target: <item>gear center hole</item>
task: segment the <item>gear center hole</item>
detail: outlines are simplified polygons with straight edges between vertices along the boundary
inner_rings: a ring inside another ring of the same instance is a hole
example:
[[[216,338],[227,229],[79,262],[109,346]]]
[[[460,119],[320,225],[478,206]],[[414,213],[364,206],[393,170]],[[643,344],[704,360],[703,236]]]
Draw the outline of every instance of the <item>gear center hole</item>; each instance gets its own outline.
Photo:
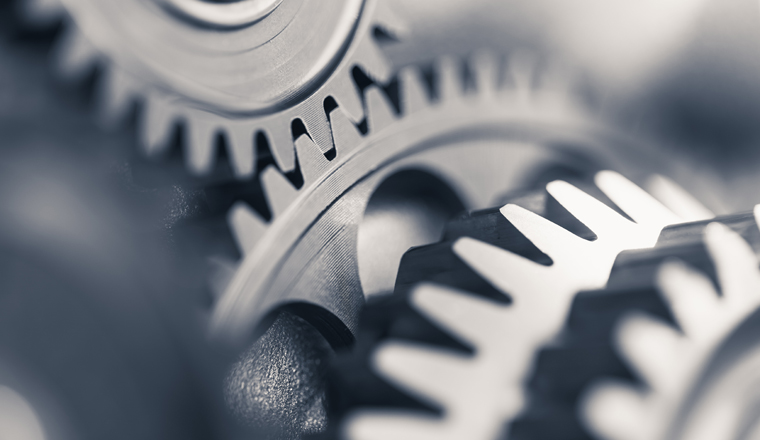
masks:
[[[466,208],[456,193],[441,179],[427,171],[416,169],[405,169],[397,172],[389,176],[376,188],[369,201],[358,231],[357,251],[359,275],[365,298],[378,294],[391,292],[394,287],[399,264],[402,256],[410,247],[429,244],[440,240],[446,221]]]

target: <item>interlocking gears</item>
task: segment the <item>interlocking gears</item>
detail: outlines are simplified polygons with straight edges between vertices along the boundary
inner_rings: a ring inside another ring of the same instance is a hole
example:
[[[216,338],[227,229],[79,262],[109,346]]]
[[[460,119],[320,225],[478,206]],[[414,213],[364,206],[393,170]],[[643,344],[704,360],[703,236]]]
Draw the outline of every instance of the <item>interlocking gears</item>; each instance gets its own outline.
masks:
[[[295,157],[294,140],[306,132],[317,154],[330,156],[334,150],[329,115],[339,106],[342,117],[358,123],[365,117],[356,78],[368,77],[386,82],[391,72],[375,40],[393,38],[401,31],[400,20],[393,17],[384,1],[317,1],[246,0],[222,2],[199,0],[108,1],[78,0],[29,0],[24,3],[26,15],[33,20],[45,22],[64,14],[66,18],[65,34],[60,41],[57,64],[61,74],[80,78],[99,63],[104,69],[101,87],[102,111],[107,120],[118,120],[138,98],[143,104],[140,132],[142,145],[148,154],[157,154],[167,149],[176,124],[184,124],[185,157],[188,168],[194,173],[207,174],[212,169],[220,142],[226,144],[234,173],[242,178],[254,174],[257,152],[269,148],[279,169],[289,173],[307,160]]]
[[[211,172],[219,145],[226,144],[234,173],[240,178],[254,176],[262,185],[267,212],[258,212],[240,203],[228,215],[244,258],[239,267],[222,261],[214,282],[220,293],[211,322],[212,332],[244,340],[261,318],[278,306],[291,303],[309,312],[335,340],[349,341],[368,278],[378,278],[362,267],[356,230],[374,190],[393,174],[408,168],[420,169],[444,181],[467,209],[488,207],[497,191],[521,186],[519,180],[535,168],[558,158],[557,150],[579,151],[612,168],[646,166],[641,147],[630,148],[631,141],[601,129],[572,99],[576,92],[558,84],[567,79],[545,66],[533,71],[531,56],[512,56],[508,63],[487,54],[476,55],[468,64],[446,59],[438,64],[429,77],[415,68],[406,68],[394,79],[377,43],[397,38],[404,30],[383,1],[324,2],[257,0],[210,2],[199,0],[111,1],[71,0],[28,0],[24,4],[28,16],[42,22],[64,13],[67,19],[57,62],[64,75],[82,76],[98,63],[103,69],[101,98],[107,120],[123,115],[136,98],[143,103],[140,131],[143,146],[151,154],[165,150],[178,123],[184,126],[185,159],[190,170],[200,175]],[[312,312],[311,305],[317,305],[330,313]],[[274,162],[264,169],[264,155]],[[525,148],[529,144],[539,144],[545,148]]]
[[[614,336],[620,354],[646,385],[646,390],[618,382],[597,383],[589,390],[582,409],[586,425],[602,439],[661,439],[670,438],[693,439],[745,438],[758,432],[753,408],[756,391],[744,388],[757,382],[751,367],[757,364],[756,354],[737,359],[719,379],[699,390],[703,386],[701,380],[714,356],[729,337],[760,305],[760,273],[754,252],[739,235],[719,223],[707,225],[704,235],[705,244],[715,265],[720,294],[706,275],[679,262],[671,261],[663,264],[656,277],[656,284],[674,318],[677,328],[650,315],[635,314],[626,316],[618,323]],[[760,214],[760,208],[755,208],[755,218]]]
[[[363,273],[362,233],[370,200],[383,184],[403,171],[415,170],[434,177],[460,200],[460,209],[487,208],[501,192],[526,186],[531,174],[564,161],[577,164],[579,174],[601,165],[623,170],[650,168],[656,153],[600,127],[572,100],[573,92],[554,79],[552,68],[535,68],[530,57],[517,54],[504,60],[482,52],[466,63],[444,58],[434,66],[432,82],[423,82],[420,70],[411,66],[398,74],[400,113],[395,113],[388,97],[376,83],[365,88],[369,134],[363,136],[340,111],[330,113],[336,152],[330,161],[317,151],[310,136],[302,135],[295,141],[304,182],[298,190],[275,167],[263,171],[261,178],[274,217],[268,224],[245,204],[236,205],[228,218],[245,257],[238,267],[227,265],[227,273],[234,274],[216,303],[211,323],[214,331],[236,339],[244,338],[263,316],[279,306],[296,304],[330,337],[348,342],[364,297],[367,280]],[[314,319],[312,304],[330,312]],[[380,241],[396,240],[397,236],[375,237]],[[402,249],[425,242],[409,242]]]
[[[595,179],[598,189],[635,221],[628,220],[614,210],[568,183],[557,181],[550,183],[546,189],[550,199],[586,227],[585,239],[524,208],[510,203],[499,210],[507,223],[487,232],[481,231],[489,221],[468,220],[482,229],[469,233],[489,237],[493,245],[467,236],[450,237],[444,243],[411,250],[402,262],[396,289],[403,294],[410,282],[404,275],[405,270],[417,272],[415,282],[427,280],[462,283],[468,278],[461,269],[462,263],[489,285],[469,292],[425,284],[412,288],[407,300],[419,315],[473,351],[469,354],[430,344],[430,336],[421,337],[420,325],[399,335],[407,341],[386,341],[370,351],[370,366],[381,378],[442,412],[441,416],[404,410],[364,410],[350,414],[342,430],[346,438],[493,438],[504,433],[510,423],[525,407],[524,388],[537,348],[552,341],[560,331],[575,293],[591,286],[604,286],[616,257],[621,250],[654,246],[663,226],[695,218],[681,218],[618,173],[606,171],[597,174]],[[443,269],[432,269],[427,261],[444,256]],[[374,329],[375,336],[393,339],[393,330]],[[352,389],[361,389],[358,383],[342,383],[337,391]],[[557,216],[550,202],[545,202],[541,213]],[[494,287],[498,296],[509,298],[509,304],[500,303],[490,292]],[[389,328],[411,328],[394,318]],[[511,226],[523,240],[507,232]],[[485,212],[479,217],[492,217],[499,214]],[[697,216],[704,208],[692,208]],[[538,256],[528,248],[535,245]],[[344,367],[338,375],[349,374]]]

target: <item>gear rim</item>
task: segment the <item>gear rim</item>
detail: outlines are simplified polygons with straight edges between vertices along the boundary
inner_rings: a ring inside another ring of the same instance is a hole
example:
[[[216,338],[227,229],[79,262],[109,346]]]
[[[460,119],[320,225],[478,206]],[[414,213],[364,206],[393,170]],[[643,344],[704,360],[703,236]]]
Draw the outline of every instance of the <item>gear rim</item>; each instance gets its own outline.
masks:
[[[603,156],[611,150],[620,154],[634,150],[641,154],[628,156],[629,163],[617,162],[617,168],[630,167],[645,155],[644,149],[625,148],[640,144],[596,123],[578,111],[578,106],[569,102],[570,92],[558,92],[552,88],[532,90],[536,80],[532,71],[526,78],[512,72],[505,88],[497,59],[483,51],[473,57],[471,66],[477,89],[469,95],[464,93],[464,84],[459,66],[451,59],[444,59],[438,64],[440,95],[438,103],[430,103],[423,90],[417,73],[411,68],[401,71],[402,111],[398,121],[386,98],[374,87],[367,88],[366,97],[369,132],[358,147],[352,147],[360,139],[356,130],[337,107],[330,115],[330,123],[342,128],[333,132],[339,157],[328,163],[322,159],[328,171],[304,171],[305,184],[298,192],[275,170],[264,171],[262,181],[266,193],[273,195],[283,188],[280,197],[268,196],[269,200],[297,200],[297,204],[316,206],[317,215],[304,217],[308,227],[324,208],[343,194],[346,188],[365,178],[367,171],[351,178],[341,178],[340,173],[345,171],[343,153],[350,149],[345,161],[363,155],[385,155],[381,159],[359,161],[372,174],[392,156],[391,148],[408,155],[407,146],[378,147],[380,139],[396,136],[415,148],[426,143],[409,137],[417,136],[435,146],[434,140],[444,124],[448,133],[486,133],[497,138],[506,132],[509,139],[517,139],[533,145],[547,145],[550,138],[573,142]],[[213,333],[225,333],[234,340],[252,331],[252,324],[265,313],[240,325],[246,319],[236,318],[257,307],[244,297],[254,298],[255,294],[242,294],[248,279],[260,286],[268,281],[253,274],[263,274],[267,277],[276,272],[273,268],[254,270],[253,259],[246,255],[244,262],[214,311],[211,324]],[[281,209],[276,209],[271,229],[259,220],[253,229],[262,240],[259,244],[270,251],[253,251],[259,260],[266,258],[268,265],[275,261],[271,244],[278,240],[274,234],[286,231],[300,239],[306,227],[284,227],[277,217],[291,216],[295,208],[293,202],[279,202]],[[314,188],[332,191],[337,194],[325,201],[314,202],[314,196],[306,196]],[[295,143],[299,145],[298,157],[304,157],[313,149],[307,136],[301,136]],[[434,135],[406,128],[415,124],[437,125],[432,129]],[[325,176],[344,182],[338,186],[329,183]],[[307,175],[322,176],[311,186]],[[347,321],[335,307],[327,309]],[[348,321],[348,329],[338,330],[345,333],[356,325]],[[285,241],[283,248],[290,252],[290,241]],[[314,162],[306,160],[304,164],[314,168]],[[518,65],[519,56],[509,59]],[[272,304],[265,304],[263,310],[267,310]],[[292,296],[293,301],[305,299]],[[268,289],[255,287],[262,292]],[[447,116],[451,111],[456,117]],[[380,127],[389,127],[384,132]]]

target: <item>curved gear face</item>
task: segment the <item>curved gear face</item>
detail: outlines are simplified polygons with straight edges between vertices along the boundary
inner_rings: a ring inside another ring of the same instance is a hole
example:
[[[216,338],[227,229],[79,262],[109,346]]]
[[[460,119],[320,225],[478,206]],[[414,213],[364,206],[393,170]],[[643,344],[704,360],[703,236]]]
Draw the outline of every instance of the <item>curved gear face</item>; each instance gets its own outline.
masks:
[[[598,382],[590,388],[583,402],[583,418],[592,432],[605,439],[728,438],[741,438],[741,409],[728,404],[716,406],[716,399],[694,403],[690,401],[715,353],[731,334],[753,313],[760,307],[760,274],[754,252],[741,236],[720,223],[711,223],[705,230],[704,241],[715,267],[720,288],[720,294],[705,274],[680,262],[666,262],[660,268],[656,277],[656,284],[670,310],[680,331],[658,318],[639,313],[625,316],[618,324],[614,336],[620,354],[648,386],[646,391],[620,382]],[[733,387],[717,386],[718,394]],[[755,208],[755,218],[760,214],[760,208]]]
[[[376,82],[365,89],[368,134],[363,135],[339,106],[329,113],[336,156],[328,161],[308,135],[300,135],[295,142],[303,183],[298,189],[274,166],[264,170],[260,177],[274,218],[268,224],[246,204],[238,204],[230,211],[229,220],[245,258],[237,265],[228,265],[222,272],[230,273],[230,282],[224,282],[212,318],[212,331],[238,340],[247,336],[264,315],[283,305],[318,306],[339,320],[334,326],[328,317],[317,318],[332,333],[349,341],[364,299],[357,254],[357,232],[371,195],[388,177],[407,169],[425,170],[443,180],[461,200],[464,209],[487,208],[501,192],[520,187],[529,173],[571,152],[621,170],[648,168],[650,151],[599,126],[573,102],[571,90],[552,82],[550,72],[533,70],[526,56],[516,55],[503,59],[485,52],[474,55],[468,64],[445,58],[436,64],[431,88],[417,67],[403,69],[396,79],[400,94],[400,112],[396,112],[384,89]]]
[[[25,5],[28,16],[41,22],[63,13],[69,20],[59,45],[57,65],[63,76],[82,77],[98,64],[105,67],[101,85],[102,112],[107,120],[117,120],[127,112],[135,100],[142,101],[141,143],[148,154],[158,154],[168,148],[176,123],[185,125],[185,156],[188,168],[199,175],[210,172],[214,164],[220,136],[224,138],[235,174],[242,178],[255,172],[257,134],[262,134],[258,142],[267,142],[280,170],[291,171],[297,167],[293,139],[306,132],[323,154],[334,149],[326,105],[339,107],[355,122],[363,120],[364,111],[355,79],[357,74],[386,81],[391,71],[380,52],[374,37],[376,28],[385,36],[402,32],[398,20],[393,17],[384,2],[355,0],[347,1],[276,1],[254,0],[220,3],[196,0],[110,1],[78,0],[28,0]]]

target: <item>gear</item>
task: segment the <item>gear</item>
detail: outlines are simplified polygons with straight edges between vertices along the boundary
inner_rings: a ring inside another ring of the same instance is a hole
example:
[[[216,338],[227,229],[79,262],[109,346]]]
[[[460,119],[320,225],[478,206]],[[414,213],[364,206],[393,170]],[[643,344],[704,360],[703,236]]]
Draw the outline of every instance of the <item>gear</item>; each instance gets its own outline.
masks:
[[[105,121],[119,121],[139,98],[143,106],[140,133],[141,145],[150,156],[168,149],[175,125],[184,123],[185,159],[190,172],[207,175],[213,167],[220,136],[224,139],[234,172],[239,178],[254,175],[257,153],[266,143],[280,170],[289,172],[304,164],[305,158],[296,158],[293,141],[306,132],[316,146],[315,154],[330,156],[334,149],[329,115],[339,105],[343,117],[358,123],[365,117],[356,80],[368,76],[385,82],[392,71],[377,46],[377,39],[393,39],[404,30],[383,1],[367,0],[316,2],[312,1],[248,0],[221,2],[194,0],[114,1],[72,0],[26,0],[23,13],[33,22],[48,22],[63,15],[67,21],[55,62],[63,77],[83,77],[99,64],[104,70],[100,83],[101,108]]]
[[[615,383],[643,378],[652,390],[649,396],[643,391],[641,403],[663,401],[657,397],[659,382],[650,382],[651,365],[664,365],[671,356],[655,359],[655,351],[647,351],[652,357],[638,365],[642,352],[628,352],[636,341],[650,338],[652,326],[643,326],[643,332],[625,331],[627,319],[640,324],[645,318],[634,319],[629,316],[633,311],[646,313],[647,322],[656,322],[659,330],[663,321],[679,327],[684,334],[682,342],[692,347],[679,352],[685,364],[688,350],[702,350],[704,340],[690,336],[686,320],[693,321],[693,317],[682,317],[682,306],[669,301],[688,289],[689,305],[695,313],[706,310],[692,287],[696,278],[693,270],[684,272],[672,260],[676,258],[706,274],[716,283],[722,277],[719,269],[717,276],[709,254],[714,253],[715,237],[720,235],[729,247],[737,247],[730,233],[713,232],[706,249],[703,237],[710,222],[720,222],[743,236],[757,248],[760,236],[756,222],[752,216],[743,214],[665,228],[655,249],[625,252],[619,255],[606,290],[579,293],[574,302],[564,333],[555,345],[544,349],[539,353],[530,384],[531,406],[515,425],[522,438],[544,438],[562,435],[567,438],[590,438],[582,423],[589,424],[589,414],[578,420],[578,405],[589,406],[585,397],[600,377],[616,378]],[[652,419],[616,438],[670,438],[664,420],[674,416],[668,406],[676,405],[671,390],[686,391],[674,381],[666,388],[668,395],[662,397],[670,403],[659,406],[657,419]],[[721,332],[720,305],[721,299],[714,304],[715,320],[702,318],[703,333]],[[668,288],[677,293],[661,295],[664,270],[663,263],[673,275],[667,278]],[[622,426],[610,421],[619,436]],[[726,356],[716,356],[712,361],[726,362]],[[650,343],[647,350],[660,346],[660,341]],[[677,365],[656,371],[675,371]],[[690,381],[695,378],[683,377],[678,380]],[[752,260],[745,255],[740,259],[748,261]],[[677,288],[675,280],[684,285]],[[627,420],[624,414],[618,422]],[[610,339],[611,333],[620,337]],[[699,370],[705,365],[694,365]],[[622,358],[617,354],[622,349]]]
[[[715,408],[715,401],[692,403],[690,397],[700,384],[700,377],[721,345],[760,305],[760,272],[757,267],[757,260],[751,248],[739,235],[719,223],[707,226],[704,240],[716,270],[720,288],[719,294],[707,276],[678,262],[665,262],[656,276],[656,284],[673,316],[678,329],[650,315],[628,315],[617,324],[614,338],[620,354],[647,386],[647,390],[641,390],[631,385],[614,382],[598,383],[592,386],[583,402],[583,418],[590,430],[601,438],[614,439],[703,438],[741,438],[741,409],[733,407]],[[756,219],[760,214],[759,206],[755,211]]]
[[[220,292],[211,321],[212,331],[234,340],[245,340],[263,316],[277,308],[289,304],[330,338],[343,344],[351,342],[358,314],[367,294],[366,255],[374,253],[377,244],[399,237],[385,237],[368,245],[361,242],[372,198],[386,182],[406,170],[420,170],[438,180],[460,201],[455,210],[486,208],[503,191],[525,186],[531,174],[572,157],[580,164],[574,172],[585,173],[597,163],[635,174],[657,162],[649,158],[660,154],[598,126],[572,99],[573,91],[553,80],[554,69],[534,69],[533,59],[518,53],[505,60],[483,52],[462,63],[448,57],[435,64],[431,82],[425,82],[418,67],[404,68],[397,76],[401,113],[396,115],[386,92],[376,83],[365,89],[369,133],[362,137],[356,127],[338,110],[330,114],[337,155],[331,162],[319,154],[308,135],[299,136],[296,142],[304,183],[298,190],[273,166],[260,175],[274,217],[268,224],[250,207],[240,202],[229,213],[229,222],[245,258],[238,264],[222,264],[216,290]],[[405,242],[399,251],[425,242]]]
[[[443,416],[404,411],[353,411],[342,429],[346,438],[495,438],[525,407],[524,385],[538,347],[551,341],[560,331],[574,294],[591,286],[604,286],[617,255],[621,250],[653,246],[664,226],[685,221],[618,173],[604,171],[597,174],[595,180],[600,190],[637,223],[628,220],[611,208],[562,180],[550,183],[546,189],[552,199],[589,229],[585,239],[526,209],[513,204],[501,207],[500,214],[549,260],[541,262],[526,258],[526,245],[502,233],[502,248],[468,237],[454,237],[449,242],[411,250],[403,261],[396,292],[425,279],[444,279],[441,275],[433,276],[425,262],[448,251],[496,289],[496,295],[510,297],[511,305],[496,301],[487,289],[466,292],[431,284],[415,285],[408,297],[411,307],[473,352],[469,354],[430,344],[431,337],[421,337],[419,328],[406,333],[405,341],[386,341],[371,351],[370,365],[380,377],[434,408],[442,408]],[[465,284],[468,278],[444,262],[444,277]],[[410,283],[404,276],[405,265],[424,275]],[[409,341],[409,333],[416,333],[417,342]],[[691,210],[704,213],[704,207]],[[363,389],[354,382],[352,389]],[[482,216],[494,216],[490,211]],[[338,375],[346,374],[343,367]],[[427,339],[423,345],[418,339]]]

